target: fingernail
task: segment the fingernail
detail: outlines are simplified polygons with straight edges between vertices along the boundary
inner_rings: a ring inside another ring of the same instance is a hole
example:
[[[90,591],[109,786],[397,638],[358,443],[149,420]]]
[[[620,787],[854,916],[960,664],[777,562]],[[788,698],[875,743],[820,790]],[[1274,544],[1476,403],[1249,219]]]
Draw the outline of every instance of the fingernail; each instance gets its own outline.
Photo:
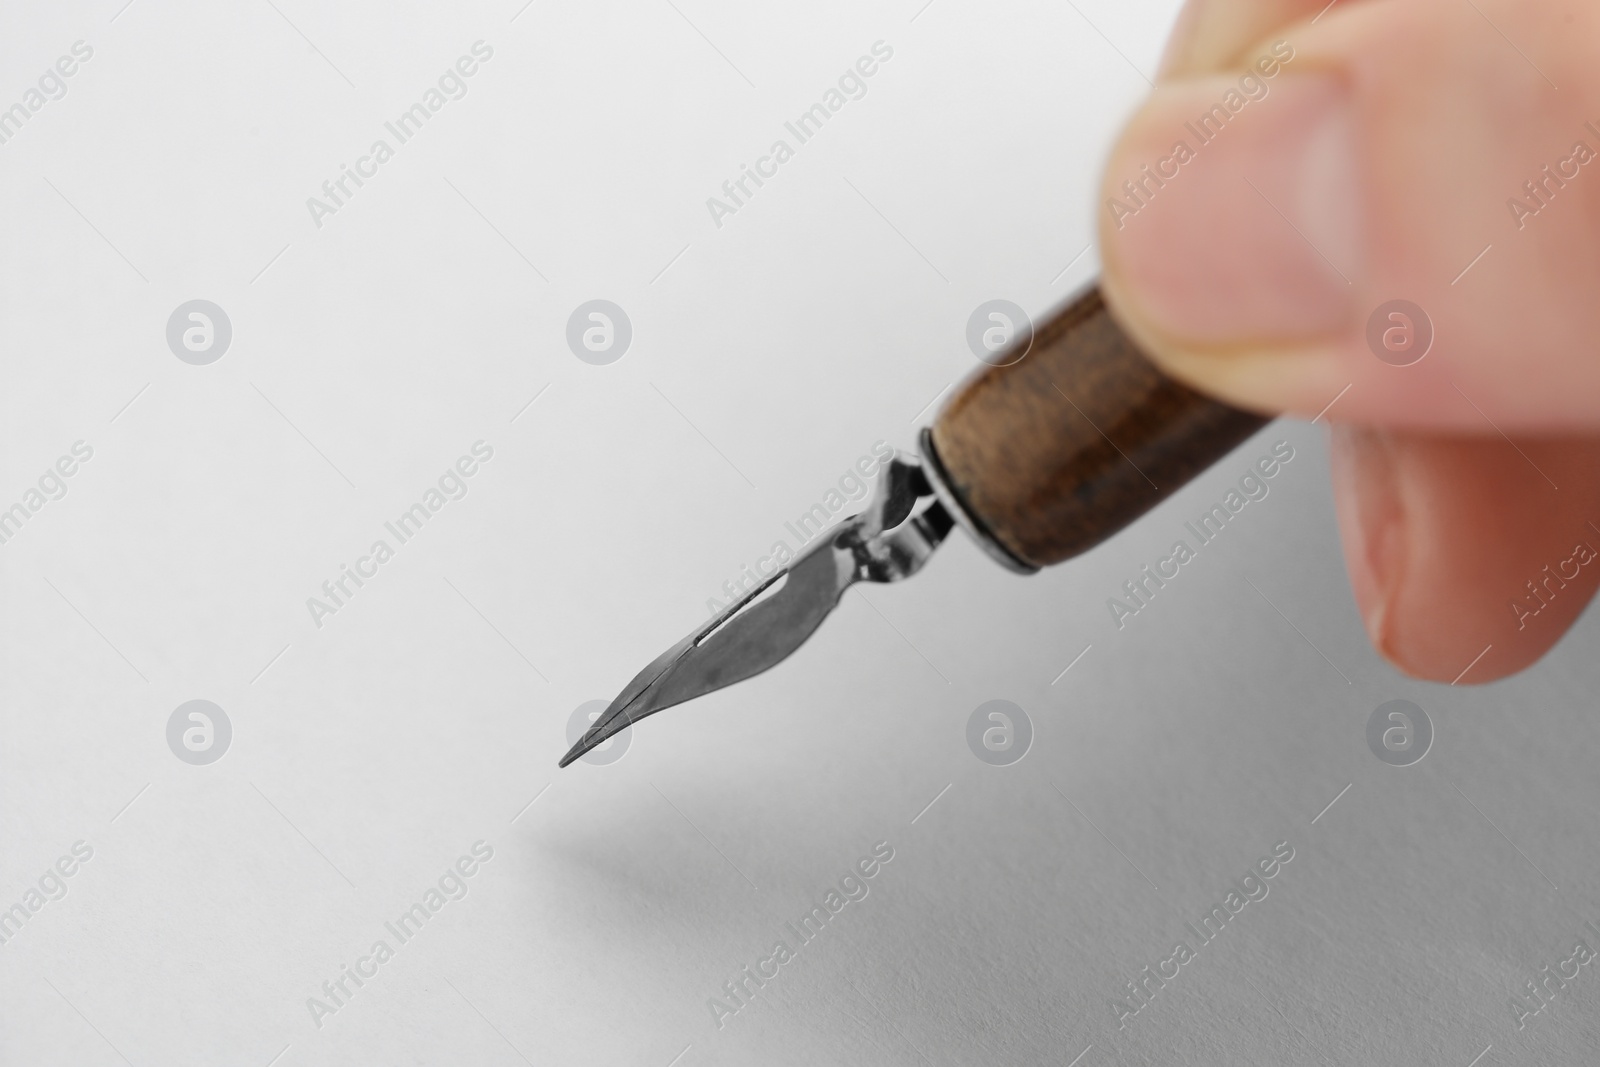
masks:
[[[1221,77],[1182,82],[1159,88],[1117,145],[1105,181],[1101,231],[1105,268],[1150,327],[1176,341],[1204,347],[1326,337],[1345,330],[1352,319],[1361,254],[1361,223],[1349,92],[1342,80],[1332,75],[1279,72],[1275,78]]]
[[[1342,425],[1333,427],[1331,442],[1332,478],[1345,554],[1353,591],[1371,641],[1381,651],[1393,658],[1389,624],[1392,606],[1399,593],[1406,563],[1406,523],[1393,455],[1384,432],[1357,426]]]

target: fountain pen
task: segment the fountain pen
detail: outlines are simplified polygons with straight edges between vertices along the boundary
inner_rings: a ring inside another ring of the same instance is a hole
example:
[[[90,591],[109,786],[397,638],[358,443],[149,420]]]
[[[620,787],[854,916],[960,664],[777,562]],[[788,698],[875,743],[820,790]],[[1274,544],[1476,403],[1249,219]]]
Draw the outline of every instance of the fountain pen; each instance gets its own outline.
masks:
[[[751,588],[640,671],[560,761],[562,768],[646,716],[749,678],[787,658],[813,633],[854,582],[895,582],[915,574],[956,526],[999,566],[1023,575],[1070,558],[1113,536],[1264,426],[1267,417],[1234,408],[1200,394],[1157,369],[1116,322],[1095,284],[1089,286],[1033,328],[1020,331],[955,391],[918,439],[917,453],[898,452],[880,468],[873,495],[864,511],[841,521],[787,564]]]

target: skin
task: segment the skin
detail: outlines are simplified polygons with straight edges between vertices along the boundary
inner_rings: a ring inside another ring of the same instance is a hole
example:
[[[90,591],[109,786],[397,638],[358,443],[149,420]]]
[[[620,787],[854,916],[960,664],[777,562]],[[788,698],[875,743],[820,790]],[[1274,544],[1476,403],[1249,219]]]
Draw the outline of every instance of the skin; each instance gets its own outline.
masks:
[[[1571,563],[1580,541],[1600,551],[1600,68],[1600,5],[1590,0],[1340,0],[1325,11],[1326,0],[1189,0],[1169,46],[1156,89],[1127,125],[1110,157],[1101,193],[1102,289],[1122,324],[1169,373],[1242,407],[1322,418],[1332,425],[1333,483],[1349,575],[1367,630],[1379,651],[1408,675],[1445,682],[1483,683],[1527,667],[1557,643],[1600,585],[1600,561]],[[1433,345],[1419,361],[1403,367],[1378,359],[1368,341],[1368,317],[1395,298],[1419,304],[1433,325]],[[1204,145],[1185,126],[1219,102],[1281,40],[1294,52]],[[1108,206],[1112,197],[1132,206],[1122,184],[1170,153],[1179,138],[1197,148],[1193,159],[1120,219]],[[1573,158],[1579,140],[1596,153],[1592,163]],[[1523,186],[1545,181],[1541,203]],[[1565,161],[1566,178],[1546,179]]]

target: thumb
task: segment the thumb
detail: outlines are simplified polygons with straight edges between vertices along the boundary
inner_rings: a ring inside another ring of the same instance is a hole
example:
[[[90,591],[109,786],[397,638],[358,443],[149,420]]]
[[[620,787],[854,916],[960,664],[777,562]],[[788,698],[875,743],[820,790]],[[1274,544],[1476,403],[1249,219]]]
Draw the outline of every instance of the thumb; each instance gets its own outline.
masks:
[[[1171,373],[1245,407],[1313,415],[1340,397],[1329,418],[1435,432],[1592,431],[1600,427],[1600,362],[1591,347],[1600,330],[1600,260],[1592,245],[1600,220],[1600,7],[1582,0],[1420,4],[1370,1],[1339,4],[1312,21],[1289,23],[1219,74],[1180,60],[1132,121],[1112,153],[1103,185],[1100,220],[1104,292],[1126,329]]]

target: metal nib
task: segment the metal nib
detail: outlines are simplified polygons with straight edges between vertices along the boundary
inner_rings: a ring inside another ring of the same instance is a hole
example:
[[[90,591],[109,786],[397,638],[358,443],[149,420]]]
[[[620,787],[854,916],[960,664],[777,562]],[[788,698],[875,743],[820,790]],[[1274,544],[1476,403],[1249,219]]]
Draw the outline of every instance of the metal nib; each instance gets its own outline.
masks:
[[[954,519],[937,499],[918,459],[898,452],[879,472],[874,496],[866,510],[841,522],[805,551],[650,663],[624,688],[559,763],[562,768],[646,716],[761,673],[789,656],[814,632],[849,587],[858,581],[893,582],[916,574],[953,527]]]

